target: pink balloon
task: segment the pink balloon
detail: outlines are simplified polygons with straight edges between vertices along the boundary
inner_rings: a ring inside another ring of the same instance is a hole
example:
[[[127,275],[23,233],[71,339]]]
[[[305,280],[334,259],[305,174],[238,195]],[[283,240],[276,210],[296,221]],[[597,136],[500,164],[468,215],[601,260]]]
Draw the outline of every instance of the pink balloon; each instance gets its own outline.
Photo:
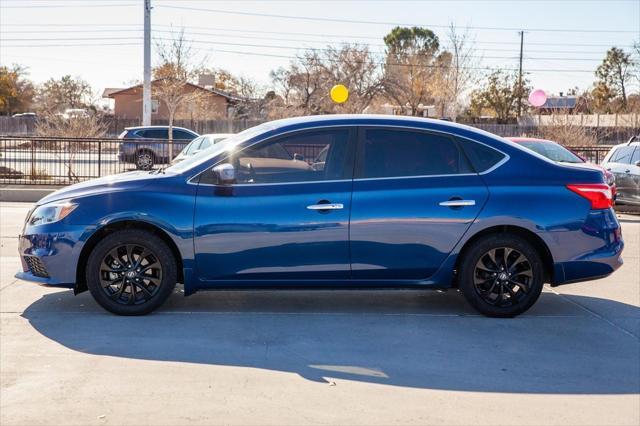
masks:
[[[542,90],[541,89],[537,89],[533,91],[530,94],[528,99],[530,104],[535,107],[539,107],[545,104],[545,103],[547,99],[546,93]]]

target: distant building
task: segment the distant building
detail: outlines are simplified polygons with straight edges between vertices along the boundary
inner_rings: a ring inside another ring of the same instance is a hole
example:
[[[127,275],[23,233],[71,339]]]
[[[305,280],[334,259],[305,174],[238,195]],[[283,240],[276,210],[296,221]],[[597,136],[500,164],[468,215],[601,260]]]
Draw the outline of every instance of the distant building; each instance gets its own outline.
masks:
[[[572,95],[563,96],[561,92],[559,96],[548,96],[546,102],[541,107],[532,109],[537,114],[557,114],[555,113],[571,114],[583,112],[582,109],[582,98],[578,96]]]
[[[228,93],[209,87],[189,83],[185,85],[184,91],[202,91],[203,95],[196,103],[181,105],[176,113],[176,119],[224,119],[229,117],[234,110],[234,106],[239,99]],[[131,119],[142,120],[142,84],[124,88],[105,88],[102,97],[114,100],[114,117],[121,119]],[[152,81],[152,120],[168,120],[169,113],[166,105],[154,96],[154,87],[159,83]]]

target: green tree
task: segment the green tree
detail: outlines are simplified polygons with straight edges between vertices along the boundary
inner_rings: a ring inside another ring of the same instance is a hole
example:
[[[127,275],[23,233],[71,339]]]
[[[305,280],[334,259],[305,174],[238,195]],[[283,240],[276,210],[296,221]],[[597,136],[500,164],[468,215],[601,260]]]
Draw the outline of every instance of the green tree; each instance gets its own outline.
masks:
[[[627,88],[634,64],[631,54],[625,52],[621,49],[613,47],[607,51],[607,53],[602,63],[597,69],[595,73],[598,79],[597,86],[603,85],[607,88],[606,92],[611,92],[622,99],[622,109],[627,109]]]
[[[40,109],[49,112],[63,112],[69,108],[90,108],[91,104],[92,90],[90,85],[85,81],[80,78],[74,78],[68,74],[59,79],[49,79],[39,88],[37,96]]]
[[[417,27],[408,28],[404,27],[397,27],[384,37],[384,41],[387,47],[387,55],[384,69],[383,86],[386,97],[396,105],[402,112],[411,115],[422,115],[421,106],[435,103],[452,60],[452,55],[448,52],[441,52],[438,38],[430,29]]]
[[[481,115],[483,111],[489,110],[496,118],[499,123],[508,123],[516,117],[518,98],[524,102],[525,94],[529,92],[528,81],[523,78],[522,87],[519,86],[517,73],[507,73],[501,70],[497,70],[488,75],[482,87],[472,92],[470,110],[477,115]]]
[[[25,69],[18,65],[14,65],[10,68],[6,66],[0,66],[0,114],[5,115],[11,115],[17,112],[24,112],[30,109],[33,101],[34,93],[34,86],[26,77],[27,74]]]

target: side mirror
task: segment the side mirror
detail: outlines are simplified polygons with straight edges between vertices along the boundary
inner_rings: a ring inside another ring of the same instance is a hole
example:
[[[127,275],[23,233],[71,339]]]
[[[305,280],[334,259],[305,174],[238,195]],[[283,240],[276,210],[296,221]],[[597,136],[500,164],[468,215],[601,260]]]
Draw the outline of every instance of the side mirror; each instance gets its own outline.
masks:
[[[235,170],[234,166],[228,163],[224,163],[216,166],[212,169],[217,178],[218,184],[227,185],[235,183],[236,178],[235,177]]]
[[[300,154],[296,153],[294,153],[293,159],[299,161],[304,161],[304,156]]]
[[[638,167],[640,167],[640,161],[638,161],[634,164]]]

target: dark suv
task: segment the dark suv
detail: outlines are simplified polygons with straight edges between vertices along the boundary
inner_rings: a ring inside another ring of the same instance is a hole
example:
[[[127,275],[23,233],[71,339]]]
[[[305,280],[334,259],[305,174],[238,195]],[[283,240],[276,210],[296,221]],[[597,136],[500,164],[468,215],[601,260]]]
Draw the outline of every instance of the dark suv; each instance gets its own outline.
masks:
[[[161,163],[167,163],[181,152],[181,151],[190,141],[199,136],[198,134],[188,129],[179,127],[173,127],[173,147],[172,158],[169,160],[168,133],[169,126],[149,126],[147,127],[132,127],[126,128],[118,138],[125,140],[120,144],[119,151],[119,158],[121,162],[136,164],[136,169],[147,170],[153,168],[154,164]]]

